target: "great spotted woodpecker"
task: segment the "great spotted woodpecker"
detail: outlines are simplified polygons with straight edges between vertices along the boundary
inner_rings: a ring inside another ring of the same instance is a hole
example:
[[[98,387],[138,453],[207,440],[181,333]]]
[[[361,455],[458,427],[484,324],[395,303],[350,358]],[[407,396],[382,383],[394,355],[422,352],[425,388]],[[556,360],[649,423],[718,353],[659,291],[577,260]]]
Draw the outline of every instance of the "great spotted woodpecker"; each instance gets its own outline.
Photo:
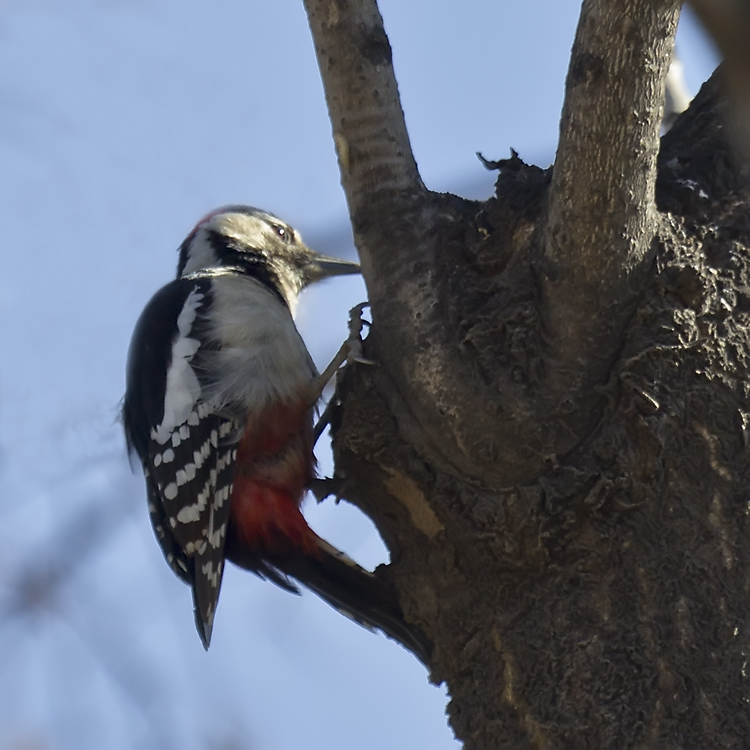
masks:
[[[305,246],[297,232],[277,217],[249,206],[227,206],[204,217],[180,245],[177,278],[154,294],[137,323],[129,350],[123,420],[129,451],[137,453],[144,470],[152,525],[169,565],[178,576],[192,587],[196,626],[205,649],[210,642],[226,558],[296,593],[291,575],[362,624],[382,629],[427,661],[428,648],[421,633],[404,622],[396,599],[374,577],[319,537],[308,526],[299,508],[307,484],[314,477],[313,432],[314,408],[322,387],[316,369],[293,320],[298,295],[305,286],[332,275],[359,273],[358,264],[320,255]]]

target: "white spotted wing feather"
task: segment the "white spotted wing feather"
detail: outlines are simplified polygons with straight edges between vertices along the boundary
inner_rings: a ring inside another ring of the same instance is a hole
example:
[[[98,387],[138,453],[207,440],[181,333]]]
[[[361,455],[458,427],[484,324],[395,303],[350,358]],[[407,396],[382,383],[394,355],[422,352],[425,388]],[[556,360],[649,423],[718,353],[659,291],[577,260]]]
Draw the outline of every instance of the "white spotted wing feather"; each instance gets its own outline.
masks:
[[[227,439],[238,432],[238,423],[220,417],[199,402],[183,424],[175,427],[168,442],[151,454],[151,478],[161,503],[154,504],[159,512],[154,524],[158,536],[167,538],[176,549],[169,552],[163,543],[168,562],[182,578],[187,578],[193,587],[197,620],[204,644],[209,641],[223,574],[224,554],[232,488],[233,468],[237,445]],[[161,535],[156,522],[163,527]]]
[[[209,269],[174,281],[158,293],[144,311],[133,338],[129,360],[129,380],[123,412],[128,441],[140,456],[146,477],[152,523],[166,558],[173,570],[193,587],[196,623],[205,647],[209,643],[221,584],[237,446],[247,420],[274,402],[298,397],[317,373],[285,303],[262,283],[229,270]]]

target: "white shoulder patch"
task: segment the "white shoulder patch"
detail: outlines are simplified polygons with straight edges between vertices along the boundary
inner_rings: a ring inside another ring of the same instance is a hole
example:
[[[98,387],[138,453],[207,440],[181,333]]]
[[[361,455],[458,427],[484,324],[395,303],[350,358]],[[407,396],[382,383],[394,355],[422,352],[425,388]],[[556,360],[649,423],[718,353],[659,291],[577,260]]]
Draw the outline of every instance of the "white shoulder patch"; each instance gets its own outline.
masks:
[[[175,429],[187,421],[201,393],[200,385],[190,362],[200,346],[200,342],[190,336],[197,312],[204,296],[196,287],[188,296],[177,319],[178,335],[172,346],[172,355],[167,377],[164,404],[164,415],[161,424],[151,430],[151,438],[161,445],[168,443]]]

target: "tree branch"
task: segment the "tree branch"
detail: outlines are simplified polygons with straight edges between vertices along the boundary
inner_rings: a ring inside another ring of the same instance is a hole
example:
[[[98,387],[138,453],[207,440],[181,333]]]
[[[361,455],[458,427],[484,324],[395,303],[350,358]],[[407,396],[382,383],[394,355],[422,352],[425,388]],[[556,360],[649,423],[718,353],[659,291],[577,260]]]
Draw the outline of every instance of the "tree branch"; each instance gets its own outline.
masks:
[[[411,149],[392,65],[391,48],[383,27],[383,23],[375,0],[304,0],[323,80],[344,189],[354,223],[363,207],[374,201],[392,204],[403,199],[404,193],[421,193],[423,187]]]
[[[447,309],[451,303],[444,268],[465,265],[462,237],[450,247],[446,237],[465,217],[467,210],[461,199],[435,195],[424,188],[412,154],[391,61],[391,50],[375,0],[305,0],[330,114],[342,178],[373,316],[371,353],[381,366],[378,386],[395,415],[402,433],[423,455],[489,481],[503,474],[494,457],[495,433],[502,430],[466,355],[459,350],[460,333],[448,320]],[[512,450],[507,455],[507,467],[517,459]],[[467,211],[478,211],[474,204]]]
[[[586,404],[591,403],[592,389],[605,381],[620,344],[620,334],[633,309],[651,261],[651,247],[657,225],[654,191],[665,80],[670,63],[680,4],[674,0],[584,0],[569,67],[558,149],[550,191],[540,270],[544,323],[550,351],[549,376],[545,394],[551,409],[569,421],[571,412],[581,413],[579,429],[574,428],[571,443],[575,443],[588,420]]]

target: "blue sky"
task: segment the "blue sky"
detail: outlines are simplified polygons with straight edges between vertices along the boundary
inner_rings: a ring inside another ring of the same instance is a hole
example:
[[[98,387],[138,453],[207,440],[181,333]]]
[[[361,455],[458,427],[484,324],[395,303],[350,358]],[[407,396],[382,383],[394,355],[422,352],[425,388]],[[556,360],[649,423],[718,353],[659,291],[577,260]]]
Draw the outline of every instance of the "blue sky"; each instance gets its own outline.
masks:
[[[401,648],[348,622],[310,594],[295,598],[243,572],[227,571],[211,651],[205,655],[194,631],[189,591],[170,573],[151,535],[140,474],[130,472],[117,420],[129,334],[144,303],[174,273],[177,246],[199,216],[222,204],[244,202],[273,211],[299,228],[311,245],[329,254],[350,254],[346,214],[320,81],[302,2],[229,0],[5,0],[0,6],[0,205],[4,274],[0,297],[0,491],[0,748],[252,748],[453,748],[458,746],[444,720],[445,692],[428,684],[422,666]],[[578,13],[578,2],[549,0],[520,3],[380,0],[415,153],[427,186],[477,197],[490,195],[493,178],[474,157],[503,158],[513,146],[525,160],[547,166],[553,157],[567,61]],[[364,298],[361,281],[337,278],[303,296],[298,324],[320,366],[345,337],[346,310]],[[307,507],[317,531],[368,566],[385,560],[385,552],[370,524],[347,505]],[[692,22],[684,22],[678,42],[692,93],[715,67],[715,56]]]

